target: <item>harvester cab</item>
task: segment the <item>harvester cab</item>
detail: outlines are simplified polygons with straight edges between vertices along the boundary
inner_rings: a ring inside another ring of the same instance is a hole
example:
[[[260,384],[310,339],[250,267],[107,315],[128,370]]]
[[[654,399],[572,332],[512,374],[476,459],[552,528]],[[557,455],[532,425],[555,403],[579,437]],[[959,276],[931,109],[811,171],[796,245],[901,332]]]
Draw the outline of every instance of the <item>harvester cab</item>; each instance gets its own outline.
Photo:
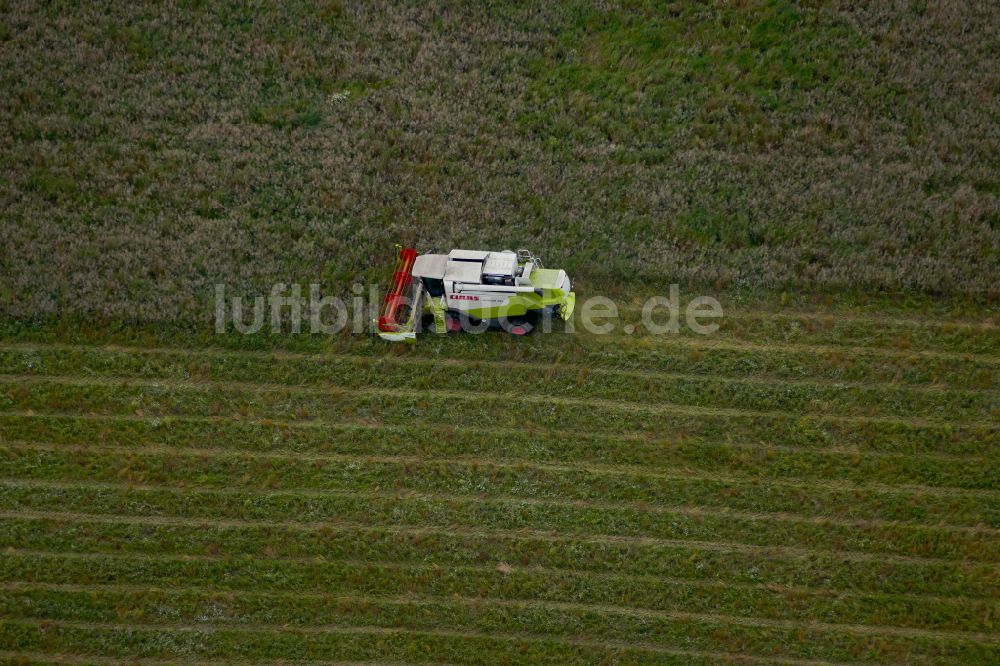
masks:
[[[455,249],[448,254],[418,254],[413,248],[400,248],[395,266],[376,326],[378,335],[389,341],[414,341],[423,315],[433,315],[435,331],[439,333],[462,330],[464,323],[498,321],[511,334],[523,335],[531,330],[530,317],[548,309],[566,321],[572,314],[576,300],[569,279],[564,270],[544,268],[540,259],[527,250],[493,252]]]

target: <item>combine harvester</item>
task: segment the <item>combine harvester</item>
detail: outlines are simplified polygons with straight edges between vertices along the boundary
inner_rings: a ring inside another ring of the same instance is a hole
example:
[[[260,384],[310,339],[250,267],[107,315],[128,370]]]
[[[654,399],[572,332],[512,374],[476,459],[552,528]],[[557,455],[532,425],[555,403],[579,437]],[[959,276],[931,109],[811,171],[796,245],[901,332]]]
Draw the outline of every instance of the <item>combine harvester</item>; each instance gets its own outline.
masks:
[[[496,252],[453,250],[448,254],[419,254],[412,248],[400,248],[394,272],[376,324],[378,336],[391,341],[414,341],[424,315],[432,316],[436,333],[455,332],[468,329],[483,330],[494,322],[513,335],[525,335],[533,328],[530,319],[548,309],[565,321],[573,314],[575,299],[569,278],[563,270],[543,268],[540,260],[526,250]]]

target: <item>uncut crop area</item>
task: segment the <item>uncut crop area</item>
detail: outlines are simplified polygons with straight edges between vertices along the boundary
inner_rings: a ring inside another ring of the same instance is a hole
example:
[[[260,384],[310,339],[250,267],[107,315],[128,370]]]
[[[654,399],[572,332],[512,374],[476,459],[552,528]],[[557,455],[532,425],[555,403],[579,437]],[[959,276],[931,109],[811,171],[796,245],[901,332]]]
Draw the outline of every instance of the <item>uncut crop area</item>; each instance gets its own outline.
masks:
[[[71,3],[0,1],[0,664],[358,666],[1000,664],[1000,132],[1000,5],[995,2],[568,2],[522,3],[229,1]],[[267,294],[274,284],[320,285],[331,296],[387,279],[394,241],[428,251],[529,247],[571,275],[578,299],[613,296],[623,315],[609,334],[537,330],[529,336],[421,334],[414,345],[392,345],[370,335],[213,331],[213,287],[224,284],[230,297]],[[654,335],[637,322],[646,295],[665,295],[674,282],[688,298],[711,294],[725,307],[717,332]]]

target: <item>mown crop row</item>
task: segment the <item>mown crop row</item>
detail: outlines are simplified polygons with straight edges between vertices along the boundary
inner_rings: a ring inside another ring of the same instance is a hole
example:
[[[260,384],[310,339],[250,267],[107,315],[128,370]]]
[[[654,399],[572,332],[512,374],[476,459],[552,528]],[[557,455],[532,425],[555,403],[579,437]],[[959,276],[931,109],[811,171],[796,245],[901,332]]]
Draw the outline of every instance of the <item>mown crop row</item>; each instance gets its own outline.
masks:
[[[1000,428],[991,422],[958,427],[951,424],[908,420],[827,417],[664,405],[644,405],[615,401],[562,400],[515,394],[478,394],[444,391],[318,389],[298,390],[292,387],[231,385],[144,381],[129,381],[8,377],[0,383],[0,410],[87,414],[168,416],[175,415],[279,419],[374,420],[385,423],[408,424],[427,419],[445,429],[448,425],[531,430],[553,429],[603,433],[627,432],[654,435],[676,432],[678,415],[686,422],[714,416],[772,418],[783,427],[821,428],[830,423],[848,423],[871,438],[880,430],[894,433],[905,442],[910,435],[916,440],[904,449],[925,448],[927,443],[953,442],[967,436],[981,443],[981,452],[992,452],[1000,438]]]
[[[990,564],[864,557],[833,551],[750,547],[734,544],[640,541],[479,529],[351,525],[341,523],[287,524],[214,524],[205,520],[186,523],[94,520],[84,516],[33,519],[4,516],[11,534],[4,537],[4,547],[36,546],[25,555],[73,553],[107,557],[123,554],[158,557],[170,554],[181,557],[203,556],[229,558],[304,558],[308,562],[346,561],[371,563],[432,565],[445,568],[505,563],[515,568],[540,567],[583,578],[606,574],[629,577],[632,585],[641,585],[652,577],[689,580],[718,580],[733,584],[767,584],[869,593],[875,590],[885,594],[928,594],[943,598],[961,596],[987,599],[995,595],[1000,584],[996,567]],[[589,599],[594,603],[638,604],[633,591],[615,600],[596,591]],[[573,595],[586,595],[583,583],[562,590]],[[53,582],[93,582],[86,580],[47,579]]]
[[[0,558],[0,580],[20,586],[123,586],[153,589],[198,588],[233,593],[251,591],[293,594],[360,595],[479,598],[486,601],[533,601],[539,604],[582,604],[664,612],[711,613],[750,618],[903,627],[931,631],[988,632],[997,612],[989,596],[949,598],[926,592],[933,577],[941,578],[952,589],[961,584],[962,573],[888,567],[884,586],[876,582],[883,572],[875,568],[861,568],[827,558],[777,558],[760,566],[739,553],[713,554],[696,551],[668,553],[661,569],[673,564],[677,569],[677,577],[662,577],[628,569],[608,571],[552,567],[498,559],[528,545],[528,539],[464,543],[459,535],[412,535],[405,538],[374,538],[365,559],[341,559],[336,556],[293,559],[281,558],[281,549],[264,557],[175,555],[168,551],[147,556],[109,552],[89,554],[7,550]],[[453,556],[436,549],[451,545],[458,548]],[[560,561],[558,548],[543,561]],[[363,543],[344,546],[357,551],[366,548]],[[475,549],[496,548],[496,556]],[[436,554],[428,560],[420,556],[432,551]],[[815,570],[829,565],[829,573]],[[804,587],[795,581],[813,583]]]
[[[734,311],[718,320],[719,328],[711,337],[767,343],[801,343],[846,346],[881,347],[897,349],[993,354],[1000,352],[1000,330],[994,325],[983,327],[954,326],[946,322],[890,319],[877,317],[844,317],[817,315],[777,314],[769,312],[742,313]],[[682,326],[682,335],[695,336],[690,330]]]
[[[112,625],[126,623],[138,629],[145,625],[187,626],[208,629],[218,626],[230,630],[277,632],[296,627],[316,638],[343,628],[373,627],[438,632],[444,631],[551,641],[582,639],[592,646],[602,641],[651,647],[683,644],[697,650],[728,651],[738,644],[740,652],[778,657],[808,657],[828,659],[863,658],[879,663],[896,663],[903,654],[907,661],[954,659],[981,660],[1000,653],[1000,646],[977,643],[966,638],[923,634],[893,635],[860,633],[847,628],[729,622],[720,618],[627,613],[570,607],[550,608],[527,603],[499,604],[445,600],[347,599],[338,601],[300,597],[155,592],[151,593],[45,591],[9,592],[0,604],[5,616],[12,618]],[[807,644],[793,640],[804,635]],[[772,640],[783,647],[776,651]]]
[[[633,644],[608,641],[513,634],[488,634],[456,631],[385,629],[378,627],[328,627],[317,630],[284,628],[279,625],[246,627],[228,625],[189,627],[162,625],[101,625],[38,621],[12,620],[0,625],[0,642],[27,651],[53,650],[127,658],[166,657],[193,659],[312,660],[355,663],[363,660],[415,663],[444,663],[481,664],[514,663],[591,665],[626,663],[641,665],[716,664],[721,660],[739,662],[738,654],[719,654],[713,647],[765,656],[779,664],[802,655],[813,658],[891,663],[932,664],[949,663],[992,664],[997,658],[992,645],[934,639],[872,636],[829,636],[815,630],[751,627],[705,622],[678,621],[656,636],[660,644]],[[669,647],[671,643],[686,646],[680,649]]]
[[[266,584],[260,589],[235,590],[216,586],[210,581],[196,580],[167,589],[177,596],[228,598],[239,606],[244,598],[251,602],[257,599],[281,604],[301,599],[304,608],[282,615],[291,624],[324,623],[325,610],[305,611],[319,605],[334,607],[343,600],[370,597],[422,600],[446,599],[479,604],[528,603],[547,608],[574,607],[604,612],[639,615],[678,614],[696,615],[703,614],[777,622],[804,622],[857,626],[874,633],[897,634],[896,629],[959,634],[979,634],[990,631],[996,608],[989,600],[875,593],[871,594],[787,587],[773,584],[736,584],[720,581],[641,577],[636,583],[650,582],[651,593],[638,596],[639,606],[619,606],[610,592],[630,589],[628,576],[514,567],[498,570],[487,565],[461,568],[468,575],[480,580],[502,577],[504,584],[485,587],[475,597],[464,597],[457,593],[444,597],[433,597],[434,585],[409,584],[404,594],[395,597],[373,593],[371,587],[342,579],[333,588],[322,590],[270,590]],[[109,583],[87,584],[0,580],[0,609],[7,615],[3,601],[15,593],[34,602],[48,591],[97,595],[125,594],[142,600],[163,595],[167,590],[154,586]],[[608,598],[610,602],[585,603],[571,598],[567,584],[574,575],[582,583],[586,579],[607,593],[588,598]],[[564,582],[558,590],[542,599],[530,596],[531,591],[540,587],[539,579],[551,573]],[[434,566],[399,564],[396,574],[413,583]],[[173,612],[153,609],[138,616],[150,621],[175,619]],[[373,563],[341,562],[332,565],[374,572]],[[10,603],[10,608],[19,607],[24,601]],[[376,570],[387,576],[385,567]],[[399,589],[393,582],[388,588]]]
[[[990,455],[941,456],[923,453],[885,453],[840,448],[831,442],[829,451],[816,446],[774,446],[771,442],[797,433],[788,429],[776,433],[774,440],[759,442],[706,441],[685,428],[680,439],[653,438],[545,431],[515,430],[498,431],[473,428],[444,428],[437,425],[374,425],[362,423],[294,422],[254,422],[206,417],[139,418],[135,417],[90,417],[0,414],[0,433],[7,441],[24,441],[76,446],[99,444],[131,448],[142,446],[240,451],[251,453],[296,453],[309,455],[416,456],[435,458],[464,457],[502,461],[562,463],[569,460],[578,465],[628,467],[640,466],[647,471],[684,469],[692,477],[699,471],[728,476],[825,481],[848,481],[861,484],[906,484],[945,488],[988,489],[997,487],[997,470]],[[679,418],[676,427],[681,428],[688,422],[711,429],[710,417],[700,420]],[[744,419],[721,419],[716,428],[722,433],[725,423]],[[735,437],[738,427],[728,429],[729,438]]]
[[[377,629],[318,633],[276,628],[269,631],[258,627],[247,629],[166,627],[69,625],[49,622],[11,620],[0,626],[0,643],[22,651],[43,652],[51,651],[132,659],[159,658],[163,659],[232,660],[275,663],[281,660],[318,661],[329,664],[387,661],[391,663],[457,663],[482,665],[529,660],[533,663],[595,665],[623,659],[636,664],[661,665],[718,663],[716,659],[687,654],[654,653],[638,648],[584,646],[552,640],[532,640],[474,635],[388,631]]]
[[[706,341],[682,340],[670,345],[626,344],[591,347],[539,344],[526,344],[520,351],[519,360],[512,360],[509,348],[505,345],[468,343],[454,338],[443,340],[433,338],[425,344],[386,349],[366,340],[336,339],[332,350],[329,346],[310,351],[227,348],[224,336],[220,344],[194,349],[179,347],[142,347],[133,339],[133,346],[113,348],[121,351],[185,355],[189,364],[194,365],[204,356],[241,355],[264,361],[279,357],[308,361],[320,365],[346,357],[418,363],[440,363],[443,357],[454,363],[512,363],[544,368],[555,365],[565,370],[588,368],[596,375],[601,373],[656,372],[708,376],[726,376],[780,380],[804,380],[834,382],[886,383],[904,386],[944,386],[961,389],[989,389],[995,385],[995,377],[1000,368],[997,359],[978,357],[945,358],[923,354],[887,354],[882,351],[829,349],[821,348],[803,350],[792,347],[779,349]],[[7,340],[2,348],[9,351],[37,349],[41,352],[86,351],[88,347],[77,344],[55,343],[41,345]]]
[[[894,415],[938,418],[956,421],[984,419],[1000,405],[1000,393],[943,389],[931,390],[885,386],[876,387],[805,382],[767,381],[662,374],[592,373],[584,367],[511,367],[479,363],[463,365],[430,361],[418,364],[353,357],[317,359],[221,354],[191,356],[181,352],[136,352],[72,349],[0,350],[0,374],[54,376],[99,376],[109,379],[136,379],[254,383],[351,389],[366,388],[412,389],[416,393],[442,388],[480,393],[519,393],[539,401],[554,397],[617,400],[628,397],[632,402],[845,415]]]
[[[93,399],[84,407],[88,410],[78,416],[67,410],[66,398],[76,400],[81,388],[48,386],[45,390],[59,390],[55,405],[26,414],[15,401],[27,394],[0,386],[14,412],[0,413],[0,426],[8,439],[30,439],[79,444],[98,442],[133,445],[138,442],[198,448],[209,442],[221,447],[261,451],[278,450],[455,455],[491,455],[499,457],[589,461],[622,464],[656,465],[689,448],[700,453],[685,457],[686,464],[698,457],[725,456],[727,445],[742,452],[741,464],[766,476],[785,476],[798,466],[782,456],[782,452],[808,454],[807,465],[817,474],[838,477],[848,473],[840,463],[847,458],[868,481],[888,480],[935,485],[978,485],[959,462],[964,458],[974,465],[998,451],[1000,430],[985,426],[916,424],[895,422],[817,419],[806,417],[733,413],[663,413],[656,431],[612,433],[589,430],[540,428],[529,422],[515,428],[480,428],[461,419],[473,408],[460,401],[435,400],[442,413],[426,424],[412,418],[400,419],[392,410],[376,419],[299,420],[184,414],[142,417],[132,412],[118,414]],[[926,454],[952,454],[951,464],[925,466]],[[891,464],[870,462],[881,456]]]
[[[108,487],[20,486],[2,487],[0,511],[74,512],[143,517],[169,516],[188,519],[278,521],[324,521],[435,528],[455,527],[495,530],[531,530],[569,537],[697,541],[721,541],[760,546],[795,546],[804,542],[813,548],[989,562],[998,559],[996,531],[887,523],[865,523],[818,520],[796,516],[675,509],[647,509],[641,506],[607,506],[603,503],[583,504],[556,500],[480,499],[475,496],[437,495],[404,498],[364,491],[323,496],[312,493],[289,493],[282,497],[254,496],[252,492],[190,490],[190,494],[200,500],[200,505],[191,509],[191,500],[181,500],[176,489],[143,490]],[[176,480],[184,486],[193,475]]]
[[[842,487],[798,482],[763,482],[753,477],[718,478],[713,476],[693,477],[680,470],[668,475],[642,471],[492,462],[487,460],[336,457],[145,449],[129,451],[93,446],[79,448],[11,442],[4,447],[0,463],[1,477],[74,482],[120,482],[196,486],[219,489],[348,491],[363,492],[376,488],[426,493],[613,503],[648,503],[658,507],[685,506],[716,507],[745,512],[781,512],[843,519],[876,519],[935,524],[1000,526],[1000,503],[993,492],[949,492],[846,485]]]
[[[430,333],[421,336],[416,348],[434,354],[434,348],[447,347],[448,356],[466,354],[465,347],[478,355],[537,361],[560,358],[577,353],[602,355],[632,348],[639,354],[680,346],[726,343],[786,347],[790,345],[843,348],[848,355],[860,350],[886,350],[891,353],[918,354],[979,354],[994,357],[1000,353],[1000,328],[994,323],[981,326],[962,326],[939,320],[906,320],[878,317],[842,317],[817,314],[787,314],[731,310],[717,322],[721,328],[709,336],[696,335],[683,325],[678,334],[649,335],[640,326],[635,335],[589,333],[578,321],[573,333],[565,333],[560,322],[554,323],[552,333],[514,339],[503,333],[438,337]],[[287,332],[243,335],[234,332],[231,325],[226,333],[167,326],[111,326],[77,322],[41,324],[6,321],[0,330],[4,339],[28,342],[61,342],[202,348],[214,346],[249,349],[283,349],[306,351],[354,352],[367,346],[380,355],[393,348],[397,353],[407,353],[400,344],[394,347],[374,337],[368,330],[361,334],[325,335],[291,334]],[[638,310],[623,309],[622,318],[637,324],[640,319]],[[307,318],[302,329],[309,330]]]

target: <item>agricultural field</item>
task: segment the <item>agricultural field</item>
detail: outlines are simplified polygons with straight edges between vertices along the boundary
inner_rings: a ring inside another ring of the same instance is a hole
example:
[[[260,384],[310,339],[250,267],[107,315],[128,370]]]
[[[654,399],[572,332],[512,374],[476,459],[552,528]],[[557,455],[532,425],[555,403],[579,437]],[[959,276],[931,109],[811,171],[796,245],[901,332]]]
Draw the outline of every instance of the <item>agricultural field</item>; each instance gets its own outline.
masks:
[[[9,326],[0,345],[1,643],[9,663],[206,662],[663,664],[668,663],[996,663],[1000,656],[1000,458],[999,323],[749,311],[730,313],[717,336],[605,336],[558,332],[519,339],[499,335],[424,337],[414,346],[393,347],[364,337],[212,335],[152,328],[98,329]]]
[[[538,3],[177,1],[85,3],[0,0],[0,538],[0,664],[482,665],[781,664],[798,666],[1000,664],[1000,113],[1000,4],[991,1]],[[570,274],[578,297],[611,296],[622,312],[609,335],[563,325],[527,336],[422,334],[414,345],[392,345],[365,333],[212,330],[217,285],[232,298],[266,295],[275,283],[349,297],[387,279],[395,241],[426,250],[530,248]],[[671,284],[722,302],[717,332],[653,335],[638,322],[645,297],[666,295]]]

